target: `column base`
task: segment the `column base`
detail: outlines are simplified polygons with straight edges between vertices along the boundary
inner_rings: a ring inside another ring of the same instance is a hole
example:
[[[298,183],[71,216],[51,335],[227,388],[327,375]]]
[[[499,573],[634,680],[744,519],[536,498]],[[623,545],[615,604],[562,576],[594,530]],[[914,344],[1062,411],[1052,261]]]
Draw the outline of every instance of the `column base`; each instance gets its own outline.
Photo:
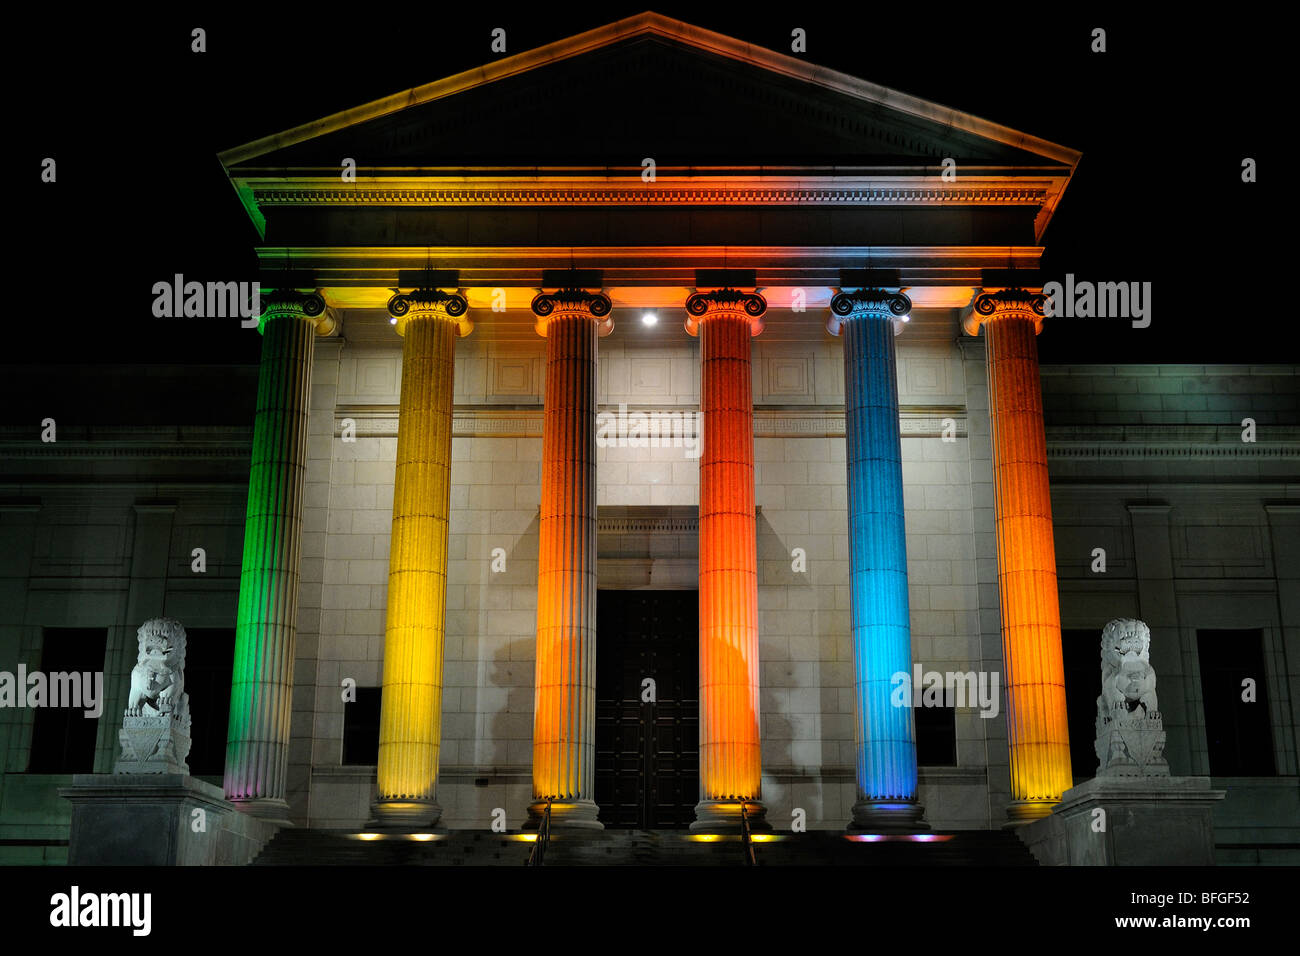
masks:
[[[1007,821],[1002,824],[1003,829],[1013,828],[1049,817],[1060,801],[1028,800],[1016,800],[1007,806]]]
[[[591,800],[580,799],[567,801],[552,801],[550,825],[552,831],[567,830],[603,830],[604,826],[598,819],[599,807]],[[543,800],[532,803],[528,808],[528,818],[522,828],[527,831],[540,829],[547,803]]]
[[[229,800],[238,811],[261,820],[281,826],[288,827],[292,826],[288,804],[285,800],[278,798],[253,798],[240,800],[233,799]]]
[[[850,832],[881,833],[916,833],[930,831],[930,826],[923,821],[924,807],[915,801],[888,801],[860,799],[853,807],[851,821],[846,828]]]
[[[760,802],[755,800],[705,800],[698,803],[695,808],[696,819],[688,828],[693,832],[718,833],[741,833],[741,811],[742,803],[746,811],[751,832],[762,833],[772,832],[772,827],[766,820],[766,806]]]
[[[431,832],[440,819],[442,808],[435,800],[411,800],[381,800],[371,805],[371,819],[366,824],[367,829],[378,830],[422,831]]]

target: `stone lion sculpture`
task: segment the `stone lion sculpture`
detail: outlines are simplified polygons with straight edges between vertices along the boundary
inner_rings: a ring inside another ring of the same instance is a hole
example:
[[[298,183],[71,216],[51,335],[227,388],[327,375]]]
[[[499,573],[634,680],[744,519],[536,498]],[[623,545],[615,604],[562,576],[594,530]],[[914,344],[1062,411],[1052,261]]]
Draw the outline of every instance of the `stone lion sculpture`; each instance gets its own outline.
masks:
[[[1169,769],[1163,751],[1166,740],[1156,694],[1156,675],[1150,661],[1150,630],[1144,622],[1133,619],[1117,619],[1109,622],[1103,630],[1101,641],[1101,693],[1097,700],[1097,709],[1095,750],[1099,761],[1098,776],[1169,776]]]
[[[186,716],[188,711],[188,695],[184,693],[184,670],[186,649],[186,633],[180,621],[167,618],[158,618],[145,622],[138,630],[139,653],[137,663],[131,673],[131,683],[125,715],[129,717],[170,714],[180,718]]]
[[[1116,619],[1106,624],[1101,637],[1101,666],[1102,690],[1097,702],[1100,718],[1111,718],[1117,709],[1134,716],[1155,716],[1158,712],[1156,689],[1156,675],[1150,663],[1150,630],[1144,622],[1133,619]]]

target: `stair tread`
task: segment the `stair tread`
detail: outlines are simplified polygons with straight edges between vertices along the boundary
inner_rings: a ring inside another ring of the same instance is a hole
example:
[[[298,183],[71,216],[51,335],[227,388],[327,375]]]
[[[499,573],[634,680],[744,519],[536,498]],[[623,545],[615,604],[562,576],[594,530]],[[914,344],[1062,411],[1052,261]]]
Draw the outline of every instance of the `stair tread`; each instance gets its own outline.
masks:
[[[359,841],[351,831],[288,827],[278,832],[252,864],[262,866],[460,865],[523,865],[533,847],[512,835],[453,829],[434,841],[410,841],[399,837],[370,841]],[[945,832],[946,840],[860,842],[845,840],[839,831],[814,831],[803,834],[780,834],[781,839],[755,844],[755,855],[758,865],[782,866],[825,865],[914,867],[918,866],[1037,866],[1030,851],[1011,830],[967,830]],[[643,866],[701,865],[743,865],[743,853],[737,841],[693,842],[685,831],[608,830],[591,834],[558,836],[547,846],[547,865],[620,865]]]

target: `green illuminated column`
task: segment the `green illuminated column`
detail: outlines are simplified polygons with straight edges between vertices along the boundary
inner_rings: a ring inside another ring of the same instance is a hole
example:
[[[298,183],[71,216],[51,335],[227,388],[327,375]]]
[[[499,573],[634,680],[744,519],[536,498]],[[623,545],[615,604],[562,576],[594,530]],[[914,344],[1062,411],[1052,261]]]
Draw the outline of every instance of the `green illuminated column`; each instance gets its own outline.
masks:
[[[263,337],[244,538],[224,785],[225,795],[243,811],[279,822],[289,822],[285,791],[293,681],[303,491],[307,452],[307,426],[313,341],[316,334],[329,334],[335,325],[320,295],[284,291],[269,293],[258,328]]]

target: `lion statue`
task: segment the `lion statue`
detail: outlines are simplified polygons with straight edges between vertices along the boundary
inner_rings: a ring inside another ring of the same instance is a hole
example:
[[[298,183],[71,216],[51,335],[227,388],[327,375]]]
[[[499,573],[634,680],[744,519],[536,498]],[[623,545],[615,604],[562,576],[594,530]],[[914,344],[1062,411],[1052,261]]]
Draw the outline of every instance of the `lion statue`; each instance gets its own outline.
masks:
[[[182,719],[188,715],[188,695],[183,692],[186,645],[186,632],[179,621],[167,617],[146,621],[138,630],[139,653],[137,663],[132,671],[129,695],[125,715],[129,717],[170,714]]]
[[[1102,692],[1097,701],[1099,719],[1104,721],[1116,716],[1155,717],[1158,713],[1155,672],[1150,663],[1150,630],[1144,622],[1133,619],[1116,619],[1108,623],[1103,630],[1101,641]],[[1116,711],[1125,712],[1117,716]]]

